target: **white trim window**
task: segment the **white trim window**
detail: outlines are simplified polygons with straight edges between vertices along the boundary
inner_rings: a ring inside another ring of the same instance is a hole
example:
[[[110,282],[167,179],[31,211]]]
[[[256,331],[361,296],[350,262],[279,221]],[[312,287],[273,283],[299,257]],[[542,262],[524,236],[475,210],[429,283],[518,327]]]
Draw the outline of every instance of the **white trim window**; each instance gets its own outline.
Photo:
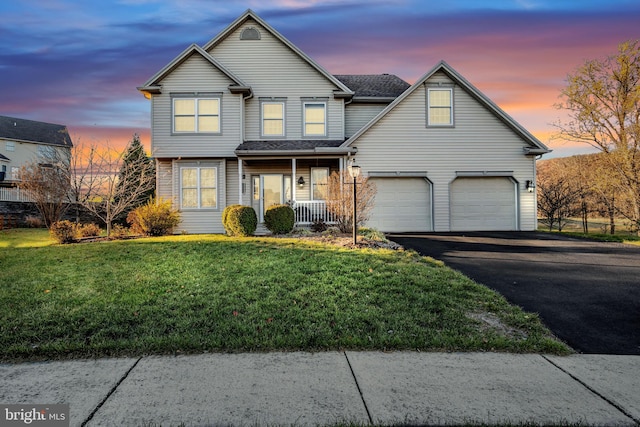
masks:
[[[311,167],[311,196],[312,200],[326,200],[327,196],[327,190],[329,175],[329,168],[321,167]]]
[[[284,118],[285,106],[284,102],[278,101],[280,102],[263,101],[261,104],[262,130],[262,136],[285,136],[285,122]]]
[[[304,102],[304,136],[326,136],[326,103],[310,102]]]
[[[182,167],[180,177],[181,209],[217,209],[217,167]]]
[[[6,141],[5,145],[6,151],[15,151],[15,142],[11,141]]]
[[[174,133],[220,133],[220,98],[216,97],[198,98],[188,98],[178,97],[173,99],[173,129]]]
[[[428,119],[427,124],[430,126],[453,126],[453,90],[450,88],[428,88]]]

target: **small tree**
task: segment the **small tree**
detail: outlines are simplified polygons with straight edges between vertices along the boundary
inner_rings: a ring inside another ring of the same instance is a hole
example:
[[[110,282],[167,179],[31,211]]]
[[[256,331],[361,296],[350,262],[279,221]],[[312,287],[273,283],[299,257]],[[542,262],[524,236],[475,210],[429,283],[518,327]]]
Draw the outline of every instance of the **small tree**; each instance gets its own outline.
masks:
[[[539,212],[551,231],[556,226],[558,231],[562,231],[567,219],[575,214],[580,210],[579,205],[581,193],[580,188],[576,186],[574,177],[567,173],[568,169],[563,167],[557,163],[547,163],[540,166],[537,180],[538,196],[537,204]]]
[[[19,188],[27,193],[34,202],[47,228],[62,218],[69,206],[71,191],[71,187],[69,171],[70,165],[70,155],[68,150],[57,149],[50,152],[46,158],[40,158],[25,165],[19,170],[20,177]]]
[[[85,208],[106,224],[107,236],[110,236],[113,221],[123,214],[136,207],[143,195],[147,195],[155,186],[155,173],[149,166],[147,156],[135,158],[130,157],[126,165],[124,160],[126,151],[120,152],[107,145],[101,147],[92,146],[79,153],[84,157],[77,162],[82,166],[75,176],[78,202]]]
[[[332,216],[341,232],[348,233],[353,229],[353,179],[346,170],[341,173],[333,172],[328,180],[327,187],[327,209]],[[369,181],[367,177],[360,175],[356,180],[356,197],[357,201],[356,220],[358,226],[364,224],[369,218],[374,204],[377,191],[375,183]]]

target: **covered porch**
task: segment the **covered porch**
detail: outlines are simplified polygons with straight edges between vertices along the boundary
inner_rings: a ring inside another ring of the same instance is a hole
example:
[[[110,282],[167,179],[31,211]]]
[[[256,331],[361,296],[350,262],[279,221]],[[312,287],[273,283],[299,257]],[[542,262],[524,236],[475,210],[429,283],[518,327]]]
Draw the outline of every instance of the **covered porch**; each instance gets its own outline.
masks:
[[[261,224],[264,220],[264,213],[268,207],[277,204],[288,204],[294,209],[296,226],[307,226],[318,220],[327,224],[336,223],[326,206],[327,182],[331,174],[346,169],[348,157],[356,152],[354,148],[328,147],[315,147],[304,149],[291,149],[285,150],[263,149],[274,145],[264,144],[257,141],[255,144],[243,143],[236,151],[238,158],[239,203],[253,207]],[[290,147],[296,146],[296,141],[282,141]],[[312,141],[316,144],[328,141]],[[304,145],[297,141],[297,146]],[[257,146],[264,150],[256,150]]]

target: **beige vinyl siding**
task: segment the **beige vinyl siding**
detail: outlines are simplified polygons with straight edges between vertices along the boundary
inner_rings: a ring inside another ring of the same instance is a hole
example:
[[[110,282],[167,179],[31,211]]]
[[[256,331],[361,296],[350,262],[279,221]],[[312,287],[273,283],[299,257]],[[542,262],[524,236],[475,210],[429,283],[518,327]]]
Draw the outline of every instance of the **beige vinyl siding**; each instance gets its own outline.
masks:
[[[156,194],[158,198],[162,198],[167,200],[171,200],[174,207],[179,209],[178,201],[174,198],[173,179],[173,168],[171,160],[163,159],[158,159],[156,162],[156,168],[157,172],[156,177]]]
[[[39,143],[35,142],[17,141],[10,139],[0,139],[0,153],[9,159],[9,161],[2,161],[0,164],[6,166],[6,173],[5,180],[12,180],[12,168],[18,168],[34,162],[39,162],[41,158],[39,154],[39,147],[50,147],[58,153],[57,155],[64,158],[69,156],[70,148],[55,145]],[[14,151],[6,150],[7,143],[13,144]]]
[[[238,204],[239,200],[239,190],[238,167],[238,161],[234,159],[226,159],[226,194],[225,207],[234,204]],[[248,188],[249,179],[245,177],[244,183],[246,188]],[[243,169],[243,174],[247,177],[245,172]]]
[[[162,86],[162,94],[153,96],[152,101],[152,155],[159,158],[174,157],[225,157],[234,155],[234,150],[240,142],[240,119],[241,95],[234,95],[229,92],[228,87],[232,82],[228,77],[199,55],[194,54],[160,82]],[[221,100],[221,134],[172,134],[172,128],[173,118],[171,93],[222,93]]]
[[[204,159],[190,161],[174,160],[172,163],[172,182],[174,206],[180,209],[180,167],[214,167],[218,168],[216,187],[217,189],[217,207],[214,209],[181,209],[181,215],[182,221],[176,231],[179,232],[183,230],[196,234],[209,233],[224,233],[224,229],[221,221],[221,217],[227,195],[226,184],[226,163],[224,159]]]
[[[347,139],[353,135],[385,108],[389,104],[375,104],[354,103],[346,105],[345,110],[345,131]]]
[[[524,189],[524,181],[533,179],[534,157],[523,155],[524,141],[459,86],[454,87],[454,127],[442,128],[427,128],[426,123],[426,88],[423,84],[357,140],[356,145],[359,151],[356,157],[365,174],[372,171],[427,171],[429,179],[433,183],[434,231],[450,231],[449,197],[451,183],[456,179],[456,171],[513,171],[513,177],[518,183],[520,230],[534,230],[536,222],[535,213],[535,196]],[[435,81],[453,83],[442,73],[437,73],[428,83]]]
[[[249,20],[218,45],[213,47],[209,52],[220,63],[252,87],[254,97],[246,102],[245,139],[250,140],[258,140],[262,138],[260,131],[260,97],[286,98],[285,115],[285,139],[301,139],[303,135],[303,98],[318,97],[320,101],[327,100],[327,139],[344,139],[343,118],[343,101],[333,99],[333,92],[338,89],[334,84],[253,20]],[[261,33],[261,40],[240,40],[240,33],[247,27],[254,27]]]

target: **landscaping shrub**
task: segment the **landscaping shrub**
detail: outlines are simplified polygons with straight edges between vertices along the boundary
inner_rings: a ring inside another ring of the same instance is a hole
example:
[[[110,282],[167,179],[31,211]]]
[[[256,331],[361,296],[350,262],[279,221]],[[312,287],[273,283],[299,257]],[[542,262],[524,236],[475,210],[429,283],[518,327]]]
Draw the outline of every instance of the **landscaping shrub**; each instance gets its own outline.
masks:
[[[266,209],[264,216],[265,226],[274,234],[285,234],[291,232],[294,226],[295,220],[295,214],[293,209],[289,205],[283,204],[274,205]]]
[[[319,233],[323,232],[327,229],[328,225],[326,223],[322,218],[319,218],[314,220],[310,227],[313,232]]]
[[[93,223],[87,224],[76,224],[77,237],[81,238],[96,237],[100,235],[101,231],[100,227]]]
[[[362,227],[358,227],[358,234],[367,238],[371,240],[378,241],[387,241],[386,237],[383,232],[373,228]]]
[[[255,232],[257,225],[257,217],[254,209],[250,206],[236,205],[230,205],[223,212],[223,224],[226,231],[229,236],[250,236]]]
[[[53,239],[62,244],[71,243],[77,241],[78,237],[78,232],[77,228],[75,224],[67,220],[61,220],[53,223],[50,228],[49,231]]]
[[[127,227],[117,223],[112,226],[111,233],[109,237],[110,239],[117,240],[124,239],[130,236],[130,229]]]
[[[40,217],[34,216],[27,216],[25,220],[25,224],[27,228],[40,228],[44,227],[44,223],[42,219]]]
[[[244,205],[236,204],[231,204],[233,205],[229,205],[223,210],[222,215],[222,222],[223,226],[227,232],[228,235],[233,235],[229,232],[228,221],[229,212],[233,210],[238,207],[242,206]]]
[[[162,236],[172,233],[173,229],[180,223],[180,214],[177,210],[173,209],[169,200],[158,199],[158,200],[152,198],[146,204],[139,207],[130,212],[127,217],[127,221],[131,226],[131,231],[135,234],[142,234],[150,236]]]

